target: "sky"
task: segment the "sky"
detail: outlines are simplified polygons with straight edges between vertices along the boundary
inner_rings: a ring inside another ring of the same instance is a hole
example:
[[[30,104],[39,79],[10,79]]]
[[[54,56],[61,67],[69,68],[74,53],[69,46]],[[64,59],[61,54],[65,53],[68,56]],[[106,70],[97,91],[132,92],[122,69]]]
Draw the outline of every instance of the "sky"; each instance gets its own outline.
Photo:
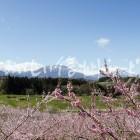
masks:
[[[123,69],[129,69],[130,72],[135,72],[140,74],[140,25],[140,0],[0,0],[0,69],[17,69],[21,70],[25,67],[29,68],[31,63],[35,69],[43,65],[53,65],[62,63],[66,65],[69,65],[80,70],[81,67],[86,67],[88,70],[84,73],[96,73],[98,64],[103,63],[104,59],[107,59],[112,67],[119,67]],[[94,70],[89,68],[94,67]]]

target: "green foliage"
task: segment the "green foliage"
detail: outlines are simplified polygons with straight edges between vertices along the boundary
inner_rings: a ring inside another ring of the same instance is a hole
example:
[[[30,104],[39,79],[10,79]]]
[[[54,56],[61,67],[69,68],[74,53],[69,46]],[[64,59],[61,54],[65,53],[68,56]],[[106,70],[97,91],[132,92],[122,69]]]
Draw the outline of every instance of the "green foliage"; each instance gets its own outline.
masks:
[[[61,83],[61,88],[63,92],[64,96],[67,92],[67,87],[66,87],[68,80],[71,80],[73,84],[74,89],[73,90],[78,96],[85,95],[91,95],[91,93],[95,88],[97,91],[101,91],[102,95],[108,96],[110,95],[114,97],[120,96],[122,94],[120,93],[115,91],[113,83],[107,77],[103,77],[96,81],[88,81],[81,79],[76,79],[58,78],[40,78],[36,77],[34,78],[20,77],[15,77],[9,76],[5,77],[1,77],[0,80],[0,93],[6,94],[29,95],[34,95],[36,94],[41,95],[44,90],[46,93],[51,92],[54,90],[59,80]],[[123,78],[126,83],[127,81],[127,85],[129,86],[134,82],[136,78],[132,77],[125,77],[127,78]],[[138,90],[140,91],[140,87]]]
[[[110,83],[111,79],[107,77],[102,77],[100,78],[99,78],[98,82],[105,82],[109,81]]]
[[[45,93],[52,92],[54,90],[59,80],[61,83],[61,87],[64,95],[67,91],[66,87],[68,79],[69,80],[71,80],[74,86],[74,87],[78,87],[78,89],[77,93],[80,95],[82,95],[83,91],[85,93],[91,94],[89,92],[88,82],[82,79],[76,79],[56,78],[36,78],[38,77],[33,78],[21,77],[16,77],[8,76],[0,79],[0,92],[6,94],[15,94],[19,95],[28,94],[26,95],[31,94],[29,95],[40,94],[38,95],[42,94],[43,90],[47,92]]]

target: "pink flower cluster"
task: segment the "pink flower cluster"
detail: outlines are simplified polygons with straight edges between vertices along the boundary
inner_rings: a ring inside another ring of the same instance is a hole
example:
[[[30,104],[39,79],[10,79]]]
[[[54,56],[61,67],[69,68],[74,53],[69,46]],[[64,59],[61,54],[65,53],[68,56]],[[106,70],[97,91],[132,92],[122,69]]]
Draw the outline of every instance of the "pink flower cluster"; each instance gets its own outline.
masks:
[[[60,89],[60,85],[56,87],[54,91],[52,92],[52,96],[54,96],[58,99],[60,99],[65,100],[70,102],[73,107],[79,107],[81,104],[80,99],[77,97],[76,96],[74,92],[71,90],[73,90],[73,86],[71,82],[69,80],[67,84],[67,89],[68,91],[67,96],[63,96],[62,94],[62,90]]]

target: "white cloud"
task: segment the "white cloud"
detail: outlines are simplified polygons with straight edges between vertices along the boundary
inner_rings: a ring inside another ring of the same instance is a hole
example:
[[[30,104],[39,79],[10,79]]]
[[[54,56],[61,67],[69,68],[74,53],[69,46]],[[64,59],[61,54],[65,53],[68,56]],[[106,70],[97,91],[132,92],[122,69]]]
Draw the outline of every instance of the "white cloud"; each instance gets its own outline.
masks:
[[[136,60],[136,64],[140,64],[140,58],[136,58],[135,62]]]
[[[75,71],[80,72],[86,75],[90,75],[99,74],[100,69],[101,70],[105,70],[104,66],[103,65],[101,60],[98,60],[94,62],[96,63],[90,62],[89,62],[85,60],[81,63],[74,57],[70,57],[66,58],[63,62],[63,65],[67,66]],[[117,68],[118,69],[122,71],[126,71],[129,69],[127,68],[118,66],[112,65],[107,66],[109,67],[110,72],[114,72],[112,73],[116,72]]]
[[[74,57],[70,57],[66,58],[63,62],[63,66],[64,65],[68,67],[77,72],[84,73],[82,74],[89,75],[93,75],[98,73],[99,72],[98,63],[97,65],[92,63],[90,63],[85,60],[81,63]]]
[[[77,59],[74,57],[69,57],[64,60],[64,65],[68,66],[69,67],[74,69],[78,67],[79,63]]]
[[[19,72],[21,72],[32,71],[37,69],[43,66],[43,65],[38,63],[34,61],[29,62],[17,63],[13,61],[9,60],[5,61],[0,61],[0,70],[7,71],[16,72],[14,71]]]
[[[96,42],[98,46],[104,48],[108,46],[110,44],[111,40],[107,38],[99,38]]]
[[[110,72],[114,73],[118,70],[119,71],[127,71],[127,68],[123,67],[113,66],[108,66]],[[105,67],[102,67],[99,69],[105,71]]]

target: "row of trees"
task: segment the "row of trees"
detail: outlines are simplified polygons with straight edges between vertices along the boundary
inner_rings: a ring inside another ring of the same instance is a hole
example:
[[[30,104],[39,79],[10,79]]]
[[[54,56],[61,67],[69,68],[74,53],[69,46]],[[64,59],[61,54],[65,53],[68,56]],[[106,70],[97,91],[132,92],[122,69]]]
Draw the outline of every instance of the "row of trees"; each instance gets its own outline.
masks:
[[[43,91],[50,92],[54,90],[58,82],[60,81],[62,86],[63,92],[64,93],[66,93],[66,86],[68,79],[64,78],[60,79],[56,78],[34,78],[20,77],[16,77],[8,76],[6,77],[1,77],[0,80],[0,92],[6,94],[42,94]],[[82,79],[77,79],[79,80],[73,79],[71,79],[72,82],[75,87],[76,93],[79,94],[90,94],[90,89],[88,85],[88,82]]]
[[[6,94],[42,94],[43,90],[44,91],[47,93],[53,91],[58,83],[59,82],[61,82],[61,88],[63,92],[63,94],[66,94],[67,90],[67,86],[66,88],[67,82],[69,80],[71,80],[74,86],[74,92],[79,95],[91,95],[92,92],[99,91],[104,95],[107,96],[111,94],[115,97],[119,95],[121,95],[121,93],[115,91],[113,83],[109,80],[111,79],[105,77],[101,78],[97,81],[88,81],[81,79],[74,79],[60,78],[62,79],[54,78],[37,78],[17,77],[8,76],[6,77],[1,77],[0,80],[0,92]],[[128,81],[128,85],[134,82],[135,80],[135,78],[127,78],[129,77],[125,78],[124,79],[125,82]]]

